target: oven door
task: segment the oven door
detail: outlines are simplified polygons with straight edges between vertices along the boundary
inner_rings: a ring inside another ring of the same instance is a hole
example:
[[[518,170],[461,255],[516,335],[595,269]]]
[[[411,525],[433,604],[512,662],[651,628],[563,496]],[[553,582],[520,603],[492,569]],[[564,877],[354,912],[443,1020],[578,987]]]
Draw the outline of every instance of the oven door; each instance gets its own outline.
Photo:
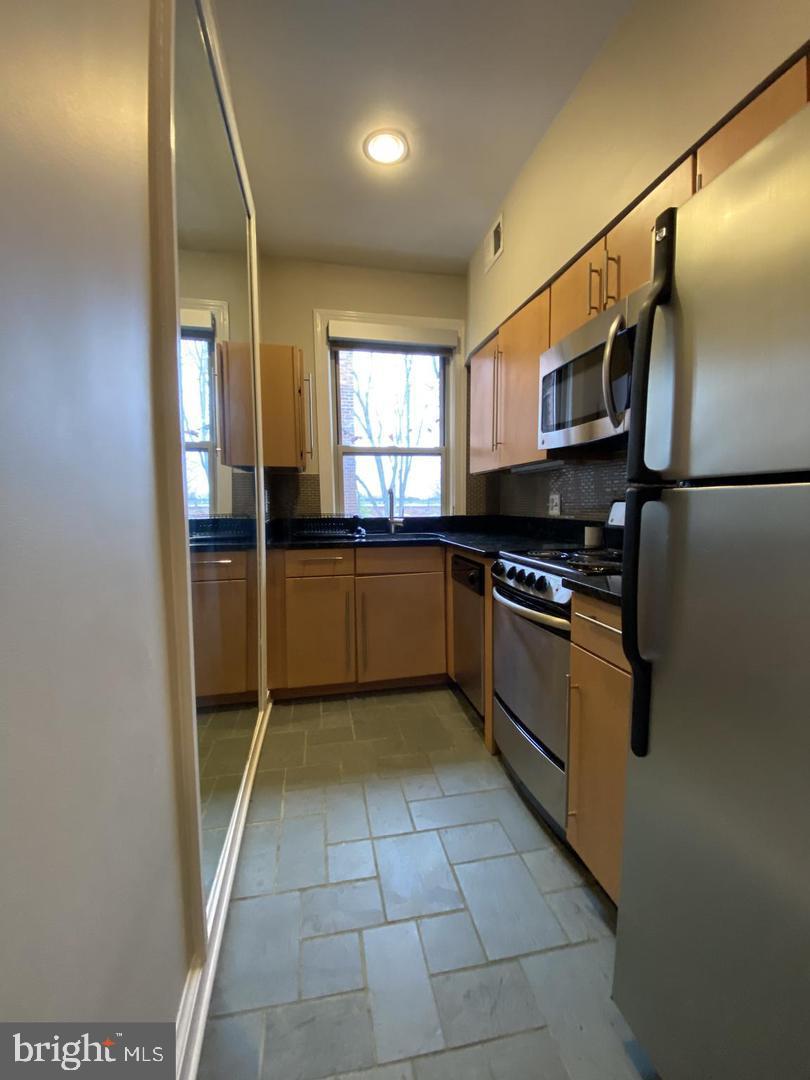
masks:
[[[570,646],[570,625],[569,620],[525,607],[495,587],[493,591],[493,661],[495,694],[546,751],[564,767],[567,756],[567,692]]]
[[[547,449],[594,441],[623,433],[628,429],[632,355],[635,336],[635,318],[638,305],[638,293],[600,314],[543,354],[540,360],[540,388],[538,434],[538,449]]]

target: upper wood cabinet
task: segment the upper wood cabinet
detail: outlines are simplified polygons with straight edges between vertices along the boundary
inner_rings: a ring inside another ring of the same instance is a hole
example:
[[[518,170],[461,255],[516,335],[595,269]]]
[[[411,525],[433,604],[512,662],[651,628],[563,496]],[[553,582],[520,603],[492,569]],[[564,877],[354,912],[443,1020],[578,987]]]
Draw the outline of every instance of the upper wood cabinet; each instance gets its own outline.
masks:
[[[470,460],[469,465],[471,474],[498,469],[500,456],[496,436],[496,386],[498,355],[498,334],[470,357],[469,381],[470,391]]]
[[[569,758],[567,839],[614,901],[619,902],[626,771],[628,754],[632,680],[628,674],[576,645],[571,645],[570,677]]]
[[[806,104],[808,100],[808,58],[804,57],[789,69],[702,145],[697,152],[697,190],[705,186]]]
[[[263,462],[265,466],[303,469],[308,448],[308,436],[304,397],[302,352],[297,346],[262,344],[260,350],[261,394],[261,424],[263,447]],[[243,467],[255,465],[250,347],[247,343],[226,342],[219,344],[220,400],[222,459],[224,464]]]
[[[500,468],[523,464],[546,458],[546,452],[538,449],[539,357],[549,346],[549,294],[547,289],[528,303],[502,325],[499,332],[499,356],[497,366],[498,379],[496,428]]]
[[[335,685],[353,682],[356,676],[355,655],[355,580],[353,576],[338,575],[319,577],[286,578],[285,589],[287,687]]]
[[[550,345],[556,343],[603,309],[605,242],[604,237],[581,256],[550,285]]]
[[[364,683],[440,674],[446,672],[445,610],[444,574],[440,572],[373,575],[356,578],[358,681]]]
[[[690,156],[660,183],[607,234],[603,275],[604,297],[603,304],[607,307],[629,294],[650,280],[652,265],[652,231],[657,217],[669,207],[681,207],[693,194],[694,158]]]

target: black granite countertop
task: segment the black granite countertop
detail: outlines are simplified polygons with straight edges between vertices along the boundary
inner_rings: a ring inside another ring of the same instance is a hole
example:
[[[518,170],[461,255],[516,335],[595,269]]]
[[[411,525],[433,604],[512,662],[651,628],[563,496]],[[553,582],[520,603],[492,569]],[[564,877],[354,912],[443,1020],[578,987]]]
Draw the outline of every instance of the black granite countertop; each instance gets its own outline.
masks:
[[[602,600],[620,607],[622,594],[622,580],[621,575],[592,575],[590,576],[564,576],[563,580],[573,591]]]

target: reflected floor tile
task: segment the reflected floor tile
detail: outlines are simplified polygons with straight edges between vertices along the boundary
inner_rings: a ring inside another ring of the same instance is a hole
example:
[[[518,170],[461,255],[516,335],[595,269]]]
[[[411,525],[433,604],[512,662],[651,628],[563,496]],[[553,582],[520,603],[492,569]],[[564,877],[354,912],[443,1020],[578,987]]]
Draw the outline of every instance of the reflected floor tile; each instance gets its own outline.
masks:
[[[299,935],[301,916],[301,900],[298,892],[233,901],[230,905],[211,1001],[211,1014],[232,1013],[296,1000],[298,996]]]
[[[447,1046],[456,1046],[543,1026],[545,1021],[525,974],[516,960],[453,973],[433,976],[432,981]]]
[[[375,1057],[369,1012],[365,993],[350,993],[338,997],[317,999],[271,1009],[266,1015],[266,1052],[264,1057],[263,1080],[321,1080],[339,1073],[367,1068],[375,1063]]]
[[[390,837],[374,841],[374,845],[387,916],[389,921],[446,911],[464,906],[443,849],[436,833],[429,832]]]
[[[367,880],[341,884],[336,884],[308,890],[302,895],[302,921],[301,930],[302,938],[373,926],[384,922],[383,907],[377,880]]]
[[[465,911],[419,920],[419,928],[428,968],[432,974],[456,970],[485,963],[486,958],[469,915]]]
[[[413,1063],[415,1080],[572,1080],[561,1062],[557,1048],[549,1032],[544,1029],[509,1036],[478,1045],[449,1051],[419,1059]]]
[[[301,994],[303,998],[324,996],[361,989],[364,985],[360,952],[359,937],[357,933],[341,934],[304,940],[301,945]]]
[[[202,776],[220,776],[237,775],[241,777],[246,764],[251,743],[251,736],[241,736],[219,737],[213,745],[202,769]]]
[[[329,882],[339,882],[374,877],[376,873],[376,869],[371,841],[366,840],[348,842],[327,846],[328,874]]]
[[[456,873],[473,919],[489,959],[493,960],[551,948],[569,942],[560,925],[537,888],[523,861],[516,855],[457,865]]]
[[[409,922],[366,930],[363,934],[370,1002],[378,1057],[380,1063],[440,1049],[444,1044],[439,1018],[421,948],[415,923]]]
[[[241,780],[241,776],[218,777],[214,782],[202,816],[202,825],[204,829],[222,827],[226,827],[230,822]]]
[[[232,1080],[258,1080],[262,1043],[264,1035],[264,1016],[259,1013],[248,1014],[209,1020],[206,1025],[204,1040],[197,1074],[198,1080],[221,1080],[224,1076]]]
[[[456,863],[472,861],[489,857],[513,853],[514,848],[499,822],[487,822],[440,830],[440,836],[451,862]]]
[[[206,829],[202,829],[202,871],[204,891],[207,897],[210,890],[219,862],[222,849],[227,832],[227,828]]]

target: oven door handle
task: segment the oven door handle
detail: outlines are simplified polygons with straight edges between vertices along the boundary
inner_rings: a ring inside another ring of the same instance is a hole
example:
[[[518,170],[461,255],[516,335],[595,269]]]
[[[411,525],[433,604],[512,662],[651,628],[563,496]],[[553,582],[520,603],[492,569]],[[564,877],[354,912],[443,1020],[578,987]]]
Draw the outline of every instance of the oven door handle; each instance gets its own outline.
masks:
[[[493,599],[499,604],[518,615],[539,625],[570,632],[571,625],[569,620],[553,616],[527,608],[504,597],[497,590],[493,588]]]

